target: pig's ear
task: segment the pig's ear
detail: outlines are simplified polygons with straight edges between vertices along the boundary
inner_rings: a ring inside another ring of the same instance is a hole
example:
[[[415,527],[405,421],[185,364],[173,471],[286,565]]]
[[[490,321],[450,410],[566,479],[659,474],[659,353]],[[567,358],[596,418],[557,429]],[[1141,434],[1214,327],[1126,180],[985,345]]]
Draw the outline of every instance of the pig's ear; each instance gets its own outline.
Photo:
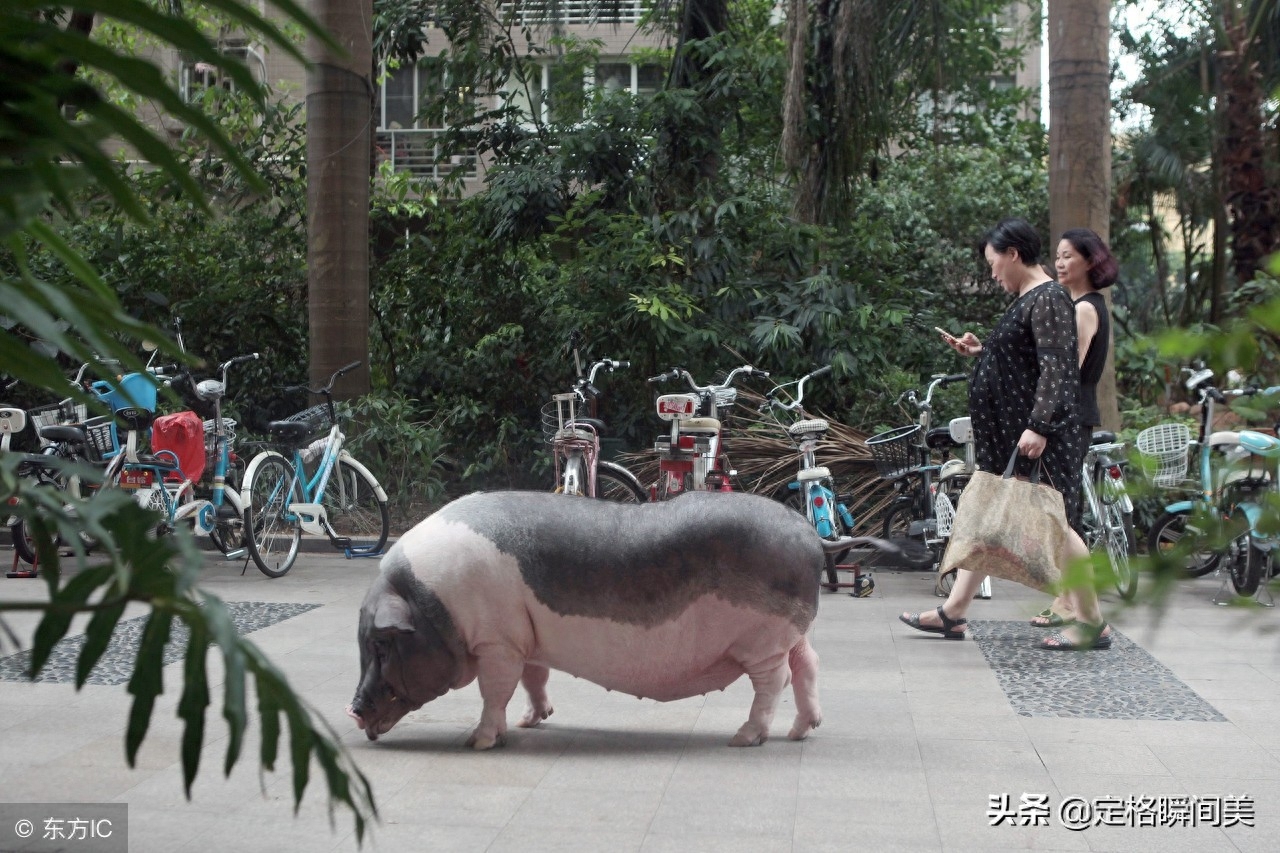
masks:
[[[382,596],[378,604],[374,616],[373,627],[376,633],[411,633],[415,631],[407,602],[398,595],[388,593]]]

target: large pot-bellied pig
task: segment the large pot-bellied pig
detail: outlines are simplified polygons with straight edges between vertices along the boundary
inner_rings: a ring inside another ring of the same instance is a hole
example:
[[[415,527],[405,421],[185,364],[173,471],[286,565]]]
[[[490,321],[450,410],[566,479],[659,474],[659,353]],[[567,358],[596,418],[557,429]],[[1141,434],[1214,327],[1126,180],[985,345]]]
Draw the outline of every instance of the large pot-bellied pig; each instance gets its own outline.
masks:
[[[411,529],[389,550],[362,606],[358,623],[362,677],[348,713],[372,740],[387,732],[407,713],[477,678],[483,703],[482,718],[466,744],[482,750],[501,742],[507,729],[506,705],[521,682],[531,703],[518,725],[535,726],[553,712],[545,687],[552,667],[614,690],[666,702],[725,688],[745,672],[756,691],[748,718],[730,741],[738,747],[764,743],[782,690],[791,681],[797,713],[788,737],[801,740],[822,721],[817,688],[818,658],[805,637],[817,609],[824,546],[805,517],[767,498],[741,493],[691,493],[664,503],[629,505],[536,492],[477,493],[452,502]]]

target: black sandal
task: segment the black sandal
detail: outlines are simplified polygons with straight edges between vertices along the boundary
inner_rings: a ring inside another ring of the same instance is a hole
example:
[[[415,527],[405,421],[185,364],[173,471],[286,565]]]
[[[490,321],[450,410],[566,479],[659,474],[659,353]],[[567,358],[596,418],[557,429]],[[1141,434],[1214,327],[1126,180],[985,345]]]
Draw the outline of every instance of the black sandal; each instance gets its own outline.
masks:
[[[1038,644],[1038,648],[1046,650],[1065,651],[1100,650],[1110,649],[1113,642],[1113,634],[1102,634],[1109,627],[1105,621],[1096,626],[1077,622],[1084,635],[1078,643],[1074,643],[1061,632],[1055,632],[1048,635]]]
[[[936,611],[942,623],[942,626],[923,625],[920,621],[920,613],[905,614],[899,616],[900,621],[919,631],[930,633],[941,634],[945,639],[964,640],[968,631],[954,630],[960,626],[967,625],[967,619],[963,617],[956,619],[952,619],[945,614],[944,605],[938,605]]]

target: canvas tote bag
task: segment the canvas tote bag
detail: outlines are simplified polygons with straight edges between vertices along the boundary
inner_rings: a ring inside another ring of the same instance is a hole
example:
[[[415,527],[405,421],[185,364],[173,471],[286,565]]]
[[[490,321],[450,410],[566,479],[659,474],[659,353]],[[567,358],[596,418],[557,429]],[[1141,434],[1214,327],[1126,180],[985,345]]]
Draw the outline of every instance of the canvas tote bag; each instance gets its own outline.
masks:
[[[981,471],[976,472],[960,496],[950,538],[939,571],[945,573],[954,569],[965,569],[1014,581],[1042,591],[1050,591],[1059,584],[1069,529],[1061,493],[1050,486],[1039,483],[1040,463],[1035,464],[1030,480],[1019,480],[1012,475],[1018,455],[1016,447],[1003,476]]]

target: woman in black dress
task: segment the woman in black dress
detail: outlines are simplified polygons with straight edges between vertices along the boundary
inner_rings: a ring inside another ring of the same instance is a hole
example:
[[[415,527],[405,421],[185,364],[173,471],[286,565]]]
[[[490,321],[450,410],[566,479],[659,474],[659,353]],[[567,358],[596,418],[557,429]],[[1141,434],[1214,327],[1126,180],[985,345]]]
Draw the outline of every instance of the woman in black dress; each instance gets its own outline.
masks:
[[[1118,275],[1118,264],[1100,236],[1090,229],[1077,228],[1064,232],[1056,250],[1055,267],[1058,280],[1068,291],[1075,306],[1081,386],[1080,420],[1085,442],[1102,421],[1097,399],[1097,386],[1103,372],[1110,341],[1110,320],[1108,308],[1101,291],[1114,283]],[[1069,602],[1060,596],[1052,605],[1031,620],[1031,624],[1040,627],[1057,627],[1073,620]]]
[[[1039,263],[1041,242],[1033,227],[1020,218],[1001,222],[985,235],[980,245],[993,277],[1005,291],[1016,297],[985,344],[971,332],[943,339],[960,354],[980,359],[970,380],[969,403],[978,468],[1002,473],[1016,446],[1019,456],[1018,474],[1026,474],[1039,459],[1045,480],[1062,494],[1069,525],[1067,559],[1089,557],[1081,535],[1081,469],[1087,442],[1079,421],[1080,387],[1075,308],[1067,291],[1045,273]],[[947,601],[933,612],[903,613],[899,619],[912,627],[952,639],[965,638],[968,609],[984,575],[960,570]],[[1044,639],[1042,649],[1108,648],[1112,642],[1110,629],[1102,619],[1092,585],[1068,593],[1077,622]]]

